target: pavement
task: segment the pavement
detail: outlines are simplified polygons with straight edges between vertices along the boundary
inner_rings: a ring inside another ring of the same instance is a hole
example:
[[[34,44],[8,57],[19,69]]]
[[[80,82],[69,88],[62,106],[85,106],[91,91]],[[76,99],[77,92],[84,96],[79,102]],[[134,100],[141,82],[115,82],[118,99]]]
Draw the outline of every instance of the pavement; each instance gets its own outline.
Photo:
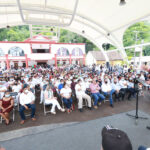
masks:
[[[124,131],[127,133],[131,141],[133,146],[133,150],[137,150],[140,145],[150,146],[150,131],[146,129],[146,125],[150,124],[150,120],[142,120],[138,119],[138,121],[127,116],[125,111],[125,113],[116,114],[111,116],[100,118],[93,120],[82,122],[76,122],[56,124],[43,125],[35,127],[28,127],[30,128],[16,130],[9,132],[0,133],[0,145],[1,145],[7,149],[5,150],[100,150],[101,142],[101,131],[105,124],[106,125],[111,125]],[[147,117],[150,118],[150,115],[142,111],[139,111],[139,116]],[[135,114],[135,110],[127,112],[130,114]]]

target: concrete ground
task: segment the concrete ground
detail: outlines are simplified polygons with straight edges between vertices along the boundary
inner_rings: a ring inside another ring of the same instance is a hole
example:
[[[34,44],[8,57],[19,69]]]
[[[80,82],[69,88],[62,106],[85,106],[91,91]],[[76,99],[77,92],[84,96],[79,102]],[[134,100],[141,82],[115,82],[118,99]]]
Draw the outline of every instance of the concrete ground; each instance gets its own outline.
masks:
[[[127,100],[119,102],[114,102],[114,108],[109,107],[109,102],[104,103],[96,110],[91,111],[84,108],[84,112],[80,113],[77,109],[77,104],[75,104],[76,110],[69,115],[65,113],[57,112],[55,116],[48,114],[44,117],[43,110],[43,106],[39,104],[39,95],[37,92],[36,109],[37,107],[36,114],[37,121],[33,123],[29,116],[24,125],[19,125],[20,117],[18,112],[16,111],[15,123],[13,122],[7,126],[4,123],[0,124],[0,145],[4,146],[8,150],[35,150],[55,150],[80,150],[78,149],[87,150],[99,150],[101,143],[101,131],[104,125],[110,124],[116,127],[125,131],[129,136],[132,142],[134,150],[137,150],[138,146],[141,145],[150,146],[150,131],[146,129],[146,125],[150,125],[150,120],[138,120],[138,125],[135,125],[135,120],[127,116],[126,112],[130,111],[131,114],[135,115],[135,106],[136,102],[134,98],[130,101]],[[139,116],[142,116],[150,118],[150,91],[144,91],[144,96],[139,96]]]
[[[138,124],[136,126],[135,124],[135,120],[127,116],[126,113],[122,113],[115,115],[111,116],[89,121],[77,123],[48,125],[44,125],[37,127],[33,128],[33,127],[25,129],[21,129],[18,131],[3,133],[0,134],[0,144],[6,148],[6,150],[100,150],[101,140],[101,131],[103,127],[103,126],[108,124],[120,129],[126,132],[128,135],[131,141],[133,146],[133,150],[137,150],[140,144],[141,145],[150,146],[150,131],[148,131],[145,127],[149,122],[149,120],[138,120]],[[150,119],[150,115],[147,114],[140,111],[138,116],[149,117]],[[130,114],[135,114],[135,111],[131,111]]]

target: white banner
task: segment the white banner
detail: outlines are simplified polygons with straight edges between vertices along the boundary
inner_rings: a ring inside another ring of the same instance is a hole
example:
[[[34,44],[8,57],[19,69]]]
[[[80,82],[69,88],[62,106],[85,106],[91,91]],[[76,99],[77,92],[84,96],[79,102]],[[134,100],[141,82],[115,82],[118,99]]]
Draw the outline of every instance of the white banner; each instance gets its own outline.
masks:
[[[49,49],[49,44],[32,44],[32,49]]]

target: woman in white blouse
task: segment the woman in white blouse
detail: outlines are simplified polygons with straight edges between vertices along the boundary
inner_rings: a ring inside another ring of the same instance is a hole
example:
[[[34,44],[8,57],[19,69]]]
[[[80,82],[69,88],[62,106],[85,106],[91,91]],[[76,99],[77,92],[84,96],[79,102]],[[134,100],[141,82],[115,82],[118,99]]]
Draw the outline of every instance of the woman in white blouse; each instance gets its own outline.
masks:
[[[44,102],[47,106],[48,105],[52,104],[51,113],[55,115],[56,113],[55,108],[57,107],[60,111],[64,112],[65,111],[60,105],[57,100],[57,98],[53,96],[53,91],[51,87],[49,86],[48,85],[44,93]]]

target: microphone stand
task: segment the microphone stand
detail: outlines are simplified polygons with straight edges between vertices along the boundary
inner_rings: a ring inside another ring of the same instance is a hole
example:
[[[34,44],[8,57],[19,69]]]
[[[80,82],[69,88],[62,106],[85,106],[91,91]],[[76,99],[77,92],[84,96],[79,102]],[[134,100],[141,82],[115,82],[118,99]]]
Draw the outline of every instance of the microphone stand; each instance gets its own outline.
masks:
[[[147,120],[149,118],[139,116],[138,113],[138,106],[139,98],[139,94],[138,81],[136,77],[135,76],[134,83],[134,89],[136,93],[136,111],[135,115],[132,115],[127,113],[127,116],[131,117],[131,118],[135,119],[135,123],[137,126],[138,120],[139,119],[143,119]]]

